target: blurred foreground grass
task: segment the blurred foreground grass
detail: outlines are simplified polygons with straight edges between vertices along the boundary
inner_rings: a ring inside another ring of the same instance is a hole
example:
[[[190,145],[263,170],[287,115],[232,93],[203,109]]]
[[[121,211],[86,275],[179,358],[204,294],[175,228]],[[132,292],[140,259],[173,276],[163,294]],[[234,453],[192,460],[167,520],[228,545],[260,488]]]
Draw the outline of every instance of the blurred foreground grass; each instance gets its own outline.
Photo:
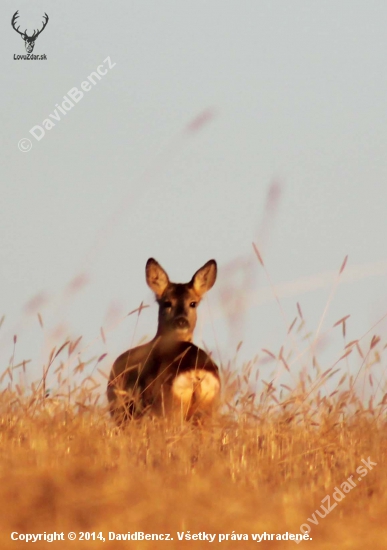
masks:
[[[224,375],[230,387],[227,411],[214,418],[211,424],[199,429],[187,423],[172,427],[160,419],[145,418],[131,423],[122,431],[113,425],[104,408],[87,399],[85,391],[69,400],[58,398],[39,398],[40,390],[27,394],[10,386],[1,394],[0,469],[1,548],[24,548],[26,543],[11,540],[10,533],[103,532],[106,540],[53,542],[52,545],[64,548],[201,548],[210,543],[198,541],[178,541],[177,532],[224,534],[247,534],[250,540],[213,542],[223,548],[256,547],[250,534],[300,532],[300,525],[310,532],[311,541],[302,541],[301,545],[313,548],[387,548],[387,516],[386,431],[384,404],[365,409],[351,390],[333,392],[333,396],[321,398],[318,392],[309,393],[303,382],[280,399],[276,388],[267,384],[259,396],[249,394],[249,380],[245,374],[243,387],[238,376],[230,386],[230,371]],[[142,531],[146,533],[170,533],[174,541],[108,541],[108,531],[119,533]],[[324,500],[326,508],[335,504],[332,493],[352,475],[355,485],[325,518],[318,517],[317,510],[324,516],[321,500],[330,495],[330,503]],[[273,540],[259,543],[262,548],[292,548],[295,542]],[[368,456],[375,464],[362,477],[355,471]],[[33,544],[36,549],[46,547],[48,542],[41,541]],[[231,395],[239,383],[239,396]]]

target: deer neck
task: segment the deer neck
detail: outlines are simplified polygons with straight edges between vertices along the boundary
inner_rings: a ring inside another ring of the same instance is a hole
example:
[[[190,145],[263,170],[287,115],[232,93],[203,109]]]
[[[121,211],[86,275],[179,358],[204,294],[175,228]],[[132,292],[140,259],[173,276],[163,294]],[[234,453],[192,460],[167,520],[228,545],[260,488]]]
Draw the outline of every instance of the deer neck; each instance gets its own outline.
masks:
[[[192,342],[193,338],[193,334],[191,331],[183,332],[180,334],[176,331],[164,331],[159,327],[157,331],[156,335],[154,339],[156,341],[161,341],[164,343],[172,344],[176,342]]]

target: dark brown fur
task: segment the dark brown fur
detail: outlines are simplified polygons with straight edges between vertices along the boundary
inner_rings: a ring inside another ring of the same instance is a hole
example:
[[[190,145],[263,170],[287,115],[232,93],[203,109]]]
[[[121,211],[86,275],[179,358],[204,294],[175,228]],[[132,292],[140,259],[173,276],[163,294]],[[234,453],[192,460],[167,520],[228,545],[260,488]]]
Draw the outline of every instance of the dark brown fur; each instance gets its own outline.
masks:
[[[141,416],[147,409],[156,414],[169,415],[173,412],[187,419],[210,413],[217,399],[220,387],[218,367],[206,353],[192,343],[193,332],[196,324],[196,308],[205,292],[212,287],[216,279],[216,262],[212,259],[197,271],[189,283],[179,284],[170,282],[167,274],[152,257],[146,264],[146,275],[147,283],[154,292],[159,305],[158,328],[155,338],[147,343],[127,351],[118,357],[111,370],[107,391],[111,414],[119,424],[132,417]]]

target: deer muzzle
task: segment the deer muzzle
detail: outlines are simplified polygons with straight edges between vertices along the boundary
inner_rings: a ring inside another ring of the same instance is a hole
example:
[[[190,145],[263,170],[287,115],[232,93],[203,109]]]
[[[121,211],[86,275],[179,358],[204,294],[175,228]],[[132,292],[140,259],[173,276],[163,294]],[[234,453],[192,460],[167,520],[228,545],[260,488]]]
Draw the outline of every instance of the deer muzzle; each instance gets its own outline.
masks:
[[[190,328],[189,322],[187,318],[183,316],[180,316],[173,320],[173,327],[176,329],[181,329],[179,330],[188,329]]]

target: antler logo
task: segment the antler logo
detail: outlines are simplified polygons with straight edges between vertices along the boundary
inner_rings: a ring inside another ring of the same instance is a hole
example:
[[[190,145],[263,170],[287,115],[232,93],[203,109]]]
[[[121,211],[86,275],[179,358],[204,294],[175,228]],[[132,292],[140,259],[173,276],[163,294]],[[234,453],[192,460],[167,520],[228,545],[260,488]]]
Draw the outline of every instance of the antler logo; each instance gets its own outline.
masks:
[[[43,27],[39,30],[34,30],[33,34],[30,37],[27,33],[27,28],[24,33],[20,31],[20,24],[16,29],[17,18],[18,20],[19,14],[17,10],[12,19],[11,24],[15,31],[19,33],[25,42],[25,47],[28,54],[32,53],[35,45],[35,42],[37,38],[45,28],[48,22],[49,18],[45,12],[43,19],[44,19],[43,23]]]

